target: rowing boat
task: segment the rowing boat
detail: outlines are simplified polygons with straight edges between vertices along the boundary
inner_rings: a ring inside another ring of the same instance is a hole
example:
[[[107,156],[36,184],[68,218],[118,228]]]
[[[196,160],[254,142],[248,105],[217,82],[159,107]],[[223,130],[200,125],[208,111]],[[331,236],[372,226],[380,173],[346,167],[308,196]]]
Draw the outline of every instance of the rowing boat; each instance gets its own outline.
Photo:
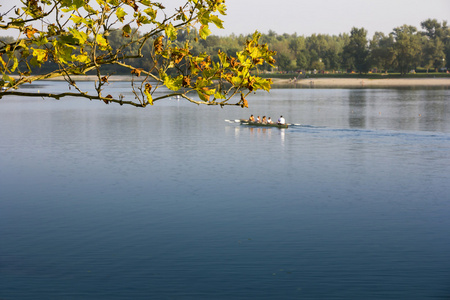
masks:
[[[241,125],[259,126],[266,127],[271,127],[284,128],[288,128],[288,124],[267,123],[256,122],[248,121],[250,120],[241,119],[240,121]]]

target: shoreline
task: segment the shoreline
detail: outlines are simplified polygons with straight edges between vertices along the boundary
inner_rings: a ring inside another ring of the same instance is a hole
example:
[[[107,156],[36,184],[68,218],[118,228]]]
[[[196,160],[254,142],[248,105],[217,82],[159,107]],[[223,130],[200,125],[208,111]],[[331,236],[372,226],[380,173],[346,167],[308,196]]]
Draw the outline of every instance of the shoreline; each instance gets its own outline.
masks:
[[[301,79],[297,80],[293,79],[278,79],[273,79],[273,87],[288,87],[311,88],[328,88],[332,87],[341,88],[360,88],[383,87],[450,87],[450,78],[400,78],[378,79],[356,78],[317,78]]]
[[[344,88],[355,88],[390,87],[446,87],[450,88],[450,78],[398,78],[378,79],[356,78],[318,78],[296,79],[288,79],[272,78],[273,83],[271,87],[276,88]],[[76,81],[96,81],[98,78],[94,75],[76,75],[71,77]],[[131,75],[112,75],[109,79],[110,82],[125,81],[131,81],[132,77]],[[64,81],[64,77],[55,77],[57,78],[45,79],[42,81]],[[144,77],[135,78],[135,80],[139,81],[139,79]]]

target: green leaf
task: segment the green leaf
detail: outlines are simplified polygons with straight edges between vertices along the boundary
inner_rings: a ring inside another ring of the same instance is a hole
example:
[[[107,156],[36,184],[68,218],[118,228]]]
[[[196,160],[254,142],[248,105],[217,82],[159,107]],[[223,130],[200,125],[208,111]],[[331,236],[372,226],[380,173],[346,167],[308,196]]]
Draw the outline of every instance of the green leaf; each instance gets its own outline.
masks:
[[[205,102],[208,102],[210,97],[209,95],[205,94],[199,90],[197,90],[198,95],[201,100]]]
[[[224,29],[223,25],[223,21],[218,17],[214,15],[212,15],[211,14],[210,19],[218,28],[223,29]]]
[[[5,74],[3,74],[3,81],[8,82],[10,82],[10,85],[14,85],[15,81],[15,79]]]
[[[72,61],[72,57],[73,47],[70,47],[58,44],[55,50],[55,54],[58,60],[59,59],[62,63],[66,63],[66,64],[71,61]]]
[[[210,22],[210,13],[205,11],[204,13],[200,13],[199,11],[198,18],[201,25],[205,25],[205,26],[209,24]]]
[[[199,31],[200,36],[202,39],[206,39],[211,33],[211,31],[210,31],[208,26],[206,25],[202,25],[200,28],[200,33]]]
[[[254,85],[257,89],[262,89],[266,91],[270,91],[271,86],[272,82],[272,80],[270,79],[265,79],[258,77],[254,77],[255,81],[256,81]]]
[[[229,62],[227,61],[227,57],[226,53],[223,52],[219,50],[218,55],[220,61],[224,69],[225,68],[226,68],[230,66]]]
[[[218,90],[214,95],[215,98],[218,99],[226,99],[226,96],[220,92]]]
[[[116,11],[116,15],[120,22],[123,22],[125,18],[125,17],[127,14],[124,10],[123,8],[119,7]]]
[[[152,8],[148,8],[144,10],[145,13],[150,16],[150,17],[153,21],[155,19],[157,15],[157,11]]]
[[[81,8],[85,3],[85,1],[83,0],[62,0],[61,3],[62,7],[67,7],[69,11],[70,10],[75,10]]]
[[[78,44],[81,45],[85,44],[88,38],[87,34],[85,33],[72,28],[69,29],[69,30],[72,34],[74,38],[78,41]]]
[[[31,66],[40,67],[42,63],[38,61],[36,57],[34,55],[30,60],[30,64]]]
[[[70,20],[71,20],[76,24],[80,24],[84,19],[84,18],[77,16],[76,15],[72,14]]]
[[[34,42],[37,46],[41,46],[46,44],[48,43],[48,39],[47,38],[44,34],[44,33],[41,32],[41,34]],[[27,46],[23,46],[24,48]]]
[[[177,31],[175,27],[174,27],[171,23],[165,27],[165,32],[168,38],[173,41],[174,40],[177,38]]]
[[[165,75],[163,81],[164,79],[164,85],[169,89],[174,91],[178,91],[182,86],[183,75],[179,75],[179,76],[174,78],[168,75]]]
[[[217,8],[219,12],[223,15],[226,15],[226,9],[227,11],[225,4],[222,4],[217,7]]]

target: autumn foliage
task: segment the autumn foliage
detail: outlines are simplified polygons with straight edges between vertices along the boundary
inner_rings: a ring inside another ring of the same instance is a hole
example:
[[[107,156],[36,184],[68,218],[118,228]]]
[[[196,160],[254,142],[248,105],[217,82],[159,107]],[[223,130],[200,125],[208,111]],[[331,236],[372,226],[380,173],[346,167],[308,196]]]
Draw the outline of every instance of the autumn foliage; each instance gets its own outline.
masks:
[[[257,31],[235,55],[229,55],[218,50],[219,61],[212,61],[210,53],[192,53],[192,44],[198,40],[207,39],[211,33],[210,26],[223,27],[223,23],[220,17],[226,14],[226,7],[223,0],[187,0],[174,10],[167,9],[163,4],[145,0],[99,0],[95,1],[73,0],[24,0],[22,7],[4,13],[0,18],[0,30],[19,32],[18,38],[11,42],[0,42],[1,85],[7,88],[0,96],[13,95],[20,95],[21,91],[14,91],[20,85],[38,80],[63,76],[76,92],[39,95],[58,99],[65,96],[77,96],[105,101],[144,107],[159,100],[176,95],[194,103],[212,105],[237,105],[249,107],[245,97],[249,93],[260,89],[268,91],[271,86],[271,80],[252,75],[259,65],[266,63],[273,66],[275,52],[268,49],[267,45],[259,43],[260,35]],[[110,95],[103,96],[102,92],[111,75],[104,66],[114,65],[129,69],[131,81],[131,88],[136,99],[125,101],[121,98],[117,99]],[[95,94],[90,94],[79,87],[73,75],[96,74]],[[180,43],[176,37],[181,32],[196,32],[197,38]],[[111,39],[119,29],[123,38],[121,45],[113,47]],[[53,70],[43,73],[34,71],[50,62],[56,66]],[[165,86],[173,92],[154,98],[156,89]],[[150,67],[144,68],[136,62],[143,58],[151,61]],[[145,58],[142,49],[150,43],[152,48]],[[241,94],[241,100],[235,103],[230,100],[237,94]],[[38,96],[32,93],[23,93],[24,96]]]

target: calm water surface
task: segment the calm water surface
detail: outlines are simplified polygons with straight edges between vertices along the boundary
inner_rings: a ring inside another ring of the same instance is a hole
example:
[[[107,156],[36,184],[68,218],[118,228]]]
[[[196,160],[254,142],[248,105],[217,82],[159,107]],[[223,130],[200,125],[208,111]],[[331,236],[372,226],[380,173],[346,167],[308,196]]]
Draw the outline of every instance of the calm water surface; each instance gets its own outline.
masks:
[[[53,100],[6,98],[0,100],[0,299],[396,299],[450,299],[450,90],[340,89],[281,89],[249,97],[251,109],[205,107],[169,100],[144,109],[105,104],[78,99]],[[223,121],[244,118],[251,114],[277,117],[282,113],[290,123],[301,123],[286,130],[254,128]],[[48,82],[27,88],[53,91],[67,88],[63,83]],[[113,83],[111,93],[124,93],[129,86],[125,83]]]

